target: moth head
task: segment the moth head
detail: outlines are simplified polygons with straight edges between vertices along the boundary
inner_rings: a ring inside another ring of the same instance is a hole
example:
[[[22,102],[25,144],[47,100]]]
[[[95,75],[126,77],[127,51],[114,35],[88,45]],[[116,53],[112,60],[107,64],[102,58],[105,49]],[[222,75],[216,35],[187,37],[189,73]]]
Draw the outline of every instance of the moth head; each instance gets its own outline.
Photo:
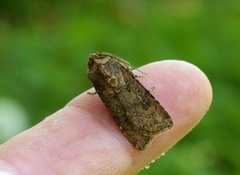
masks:
[[[98,68],[98,67],[103,65],[109,61],[111,57],[105,54],[98,53],[94,53],[89,56],[88,67],[88,72],[91,73],[95,72]]]

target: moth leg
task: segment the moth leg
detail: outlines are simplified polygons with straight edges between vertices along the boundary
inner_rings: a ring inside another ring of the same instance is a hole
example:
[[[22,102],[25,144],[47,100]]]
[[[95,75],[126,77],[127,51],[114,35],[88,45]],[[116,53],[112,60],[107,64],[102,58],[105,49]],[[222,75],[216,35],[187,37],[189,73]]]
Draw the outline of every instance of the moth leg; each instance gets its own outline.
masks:
[[[152,88],[148,90],[150,93],[155,89],[154,85]]]
[[[97,94],[96,90],[95,92],[87,92],[87,94],[92,95],[93,95]]]
[[[146,76],[142,75],[143,76],[138,75],[134,75],[135,78],[144,78]]]

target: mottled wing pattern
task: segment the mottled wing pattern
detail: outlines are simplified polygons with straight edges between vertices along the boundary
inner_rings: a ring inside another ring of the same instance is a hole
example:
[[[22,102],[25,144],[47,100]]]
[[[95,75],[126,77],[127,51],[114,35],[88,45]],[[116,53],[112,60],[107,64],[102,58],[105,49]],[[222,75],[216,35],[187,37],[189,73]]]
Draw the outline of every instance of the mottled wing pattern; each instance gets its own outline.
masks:
[[[169,115],[168,114],[155,98],[151,95],[149,91],[145,89],[143,85],[136,79],[134,75],[130,70],[130,64],[122,60],[111,55],[105,54],[107,53],[101,54],[96,53],[91,55],[89,59],[88,65],[89,65],[88,75],[101,99],[110,112],[113,117],[131,144],[135,147],[140,150],[144,150],[147,144],[152,140],[154,135],[158,134],[160,132],[172,127],[173,123]]]

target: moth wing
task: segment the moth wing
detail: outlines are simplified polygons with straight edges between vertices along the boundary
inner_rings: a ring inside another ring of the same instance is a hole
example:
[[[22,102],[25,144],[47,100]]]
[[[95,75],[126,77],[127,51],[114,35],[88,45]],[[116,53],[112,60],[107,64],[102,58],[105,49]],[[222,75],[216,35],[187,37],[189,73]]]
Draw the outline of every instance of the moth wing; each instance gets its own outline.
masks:
[[[131,122],[134,126],[138,128],[140,133],[144,135],[154,135],[172,127],[173,125],[173,123],[169,115],[159,103],[158,106],[150,106],[147,110],[138,110],[134,112],[132,113],[135,113],[136,117],[130,117],[132,116],[127,117]],[[141,114],[140,112],[136,112],[139,111],[141,111]]]
[[[142,135],[138,130],[133,130],[125,132],[123,131],[125,136],[127,137],[130,142],[136,149],[140,150],[144,150],[148,144],[153,138],[154,137]]]

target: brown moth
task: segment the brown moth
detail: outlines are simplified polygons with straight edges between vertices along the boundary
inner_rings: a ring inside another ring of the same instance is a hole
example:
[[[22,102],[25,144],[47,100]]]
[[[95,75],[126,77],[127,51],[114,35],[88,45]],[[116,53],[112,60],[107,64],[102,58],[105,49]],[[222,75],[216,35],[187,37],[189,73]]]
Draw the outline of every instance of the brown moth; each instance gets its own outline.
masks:
[[[154,135],[172,127],[173,123],[169,115],[165,110],[159,103],[141,83],[136,79],[134,74],[131,72],[132,66],[127,62],[117,57],[110,54],[104,53],[94,53],[90,55],[88,63],[88,77],[91,81],[96,91],[103,102],[129,141],[136,149],[140,150],[144,150],[149,142],[153,139]]]

